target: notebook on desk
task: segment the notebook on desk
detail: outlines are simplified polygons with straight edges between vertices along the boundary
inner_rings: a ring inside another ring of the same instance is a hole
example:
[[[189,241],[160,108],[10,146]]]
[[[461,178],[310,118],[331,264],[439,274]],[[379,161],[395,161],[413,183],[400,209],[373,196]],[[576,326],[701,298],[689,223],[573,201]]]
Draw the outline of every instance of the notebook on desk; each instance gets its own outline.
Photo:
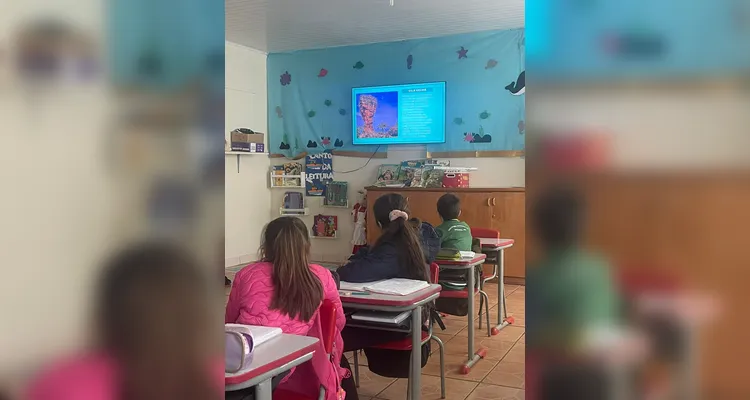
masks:
[[[429,283],[424,281],[398,278],[364,283],[354,283],[342,281],[340,283],[340,290],[378,293],[392,295],[407,295],[429,287]]]
[[[340,290],[349,291],[357,291],[362,292],[366,291],[366,285],[372,285],[383,281],[379,281],[360,283],[356,283],[341,281],[340,284]]]
[[[251,334],[253,341],[253,345],[256,347],[261,345],[281,335],[283,331],[277,327],[272,327],[237,324],[225,324],[225,329],[230,330],[234,330],[240,332],[248,332]]]
[[[399,325],[410,315],[410,311],[396,312],[370,311],[368,310],[360,310],[351,315],[352,320],[371,322],[378,323]]]
[[[425,281],[396,278],[369,284],[365,286],[365,290],[375,293],[394,295],[400,295],[405,296],[429,287],[429,283]]]

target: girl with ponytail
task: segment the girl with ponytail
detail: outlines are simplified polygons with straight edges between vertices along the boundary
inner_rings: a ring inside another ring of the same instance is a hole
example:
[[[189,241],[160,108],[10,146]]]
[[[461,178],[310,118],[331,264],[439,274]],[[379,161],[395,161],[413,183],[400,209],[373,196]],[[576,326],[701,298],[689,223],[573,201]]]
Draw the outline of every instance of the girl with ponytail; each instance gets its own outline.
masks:
[[[363,248],[345,265],[337,270],[340,280],[350,282],[368,282],[385,279],[400,278],[429,281],[428,267],[422,247],[419,230],[420,221],[410,218],[405,198],[398,194],[387,194],[377,199],[372,208],[376,222],[381,231],[381,235],[371,248]],[[372,348],[379,345],[400,340],[409,337],[410,333],[351,327],[347,325],[342,332],[345,352],[365,349],[370,369],[376,373],[391,377],[408,377],[410,351],[403,351]],[[430,352],[429,344],[422,346],[422,367],[427,362]],[[422,312],[423,323],[427,321],[431,307],[425,307]],[[348,360],[343,356],[342,367],[349,369]]]
[[[424,255],[418,230],[415,226],[419,226],[419,221],[409,220],[409,211],[404,197],[398,194],[393,193],[380,196],[375,202],[372,209],[377,224],[382,232],[380,237],[370,249],[365,248],[352,257],[348,263],[337,270],[340,280],[350,282],[368,282],[385,279],[398,278],[403,278],[429,281],[428,267]]]

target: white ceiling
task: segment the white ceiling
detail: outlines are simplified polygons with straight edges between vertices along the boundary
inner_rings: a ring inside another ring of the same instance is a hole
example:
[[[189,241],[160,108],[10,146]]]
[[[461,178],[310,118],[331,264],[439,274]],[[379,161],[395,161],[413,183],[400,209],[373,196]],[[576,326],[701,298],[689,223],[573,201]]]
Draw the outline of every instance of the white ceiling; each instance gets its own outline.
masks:
[[[524,27],[524,0],[394,0],[395,6],[389,7],[390,0],[225,0],[226,10],[226,39],[267,53],[402,40],[489,30]]]

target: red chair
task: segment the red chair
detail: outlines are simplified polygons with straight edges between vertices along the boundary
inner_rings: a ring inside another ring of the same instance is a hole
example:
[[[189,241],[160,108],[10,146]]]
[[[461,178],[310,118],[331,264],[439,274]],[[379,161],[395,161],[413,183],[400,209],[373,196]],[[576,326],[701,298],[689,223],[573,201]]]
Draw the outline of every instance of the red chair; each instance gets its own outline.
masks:
[[[433,339],[439,346],[440,367],[441,389],[441,399],[445,399],[446,394],[445,383],[444,347],[442,340],[438,337],[433,335],[433,324],[430,317],[429,332],[422,332],[421,346]],[[400,340],[372,347],[379,349],[406,351],[412,351],[412,341],[411,336]],[[430,278],[433,283],[437,283],[439,278],[439,266],[435,263],[430,264]],[[354,351],[354,374],[356,386],[359,387],[358,351]]]
[[[499,269],[499,259],[493,254],[488,254],[485,263],[492,264],[493,266],[493,273],[489,276],[485,276],[484,270],[481,271],[479,282],[479,290],[483,292],[485,283],[498,277]],[[500,232],[496,230],[485,228],[471,228],[472,237],[476,239],[501,239]],[[479,319],[479,328],[482,329],[482,310],[483,302],[487,296],[480,296]],[[498,299],[503,302],[503,307],[505,307],[505,299]],[[481,244],[480,246],[480,252],[481,250]]]
[[[326,354],[326,357],[330,359],[336,334],[336,314],[337,310],[335,304],[329,300],[324,300],[319,311],[319,317],[321,326],[323,347]],[[312,397],[302,394],[282,389],[278,389],[273,392],[273,400],[316,400],[325,398],[326,394],[325,388],[321,386],[320,391],[318,396]]]

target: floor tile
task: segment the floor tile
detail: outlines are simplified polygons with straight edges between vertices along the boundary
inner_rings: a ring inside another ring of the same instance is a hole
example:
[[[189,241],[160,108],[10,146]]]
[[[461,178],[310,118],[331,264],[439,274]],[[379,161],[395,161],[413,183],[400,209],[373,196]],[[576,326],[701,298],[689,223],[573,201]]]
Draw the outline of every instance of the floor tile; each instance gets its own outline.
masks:
[[[508,316],[514,317],[514,321],[512,326],[516,326],[525,327],[525,308],[518,309],[518,306],[515,311],[511,311],[510,306],[507,312]],[[492,323],[495,323],[497,318],[497,305],[490,310],[491,320]]]
[[[466,400],[525,400],[525,390],[486,384],[479,384]]]
[[[358,355],[358,362],[360,366],[368,366],[366,354],[364,352],[360,352]],[[348,352],[346,353],[345,353],[347,358],[352,366],[353,366],[354,360],[354,352]]]
[[[465,381],[461,380],[446,378],[446,400],[463,400],[479,385],[475,382]],[[440,400],[440,378],[435,376],[422,375],[421,380],[421,400]],[[407,379],[399,379],[381,393],[377,395],[377,398],[387,400],[404,400],[406,397],[407,383]]]
[[[365,396],[375,397],[381,392],[395,381],[395,379],[380,376],[372,372],[367,367],[359,369],[359,381],[360,385],[358,389],[358,394]]]
[[[502,360],[503,361],[522,363],[525,363],[525,343],[517,342],[506,355]]]
[[[507,361],[501,361],[487,376],[482,382],[485,383],[510,387],[522,389],[525,388],[525,364],[523,363]]]
[[[500,361],[487,359],[482,360],[473,367],[467,375],[461,374],[460,370],[468,358],[466,355],[451,354],[445,354],[445,371],[446,377],[477,382],[481,382],[496,365]],[[427,364],[423,369],[423,375],[440,376],[440,362],[438,353],[434,353],[430,358]]]
[[[496,338],[485,338],[481,340],[475,338],[474,350],[476,351],[480,348],[485,348],[488,350],[485,358],[498,361],[502,359],[513,346],[516,342],[511,342],[499,340]],[[462,355],[468,358],[468,337],[456,336],[445,344],[446,350],[446,354],[453,354]]]

